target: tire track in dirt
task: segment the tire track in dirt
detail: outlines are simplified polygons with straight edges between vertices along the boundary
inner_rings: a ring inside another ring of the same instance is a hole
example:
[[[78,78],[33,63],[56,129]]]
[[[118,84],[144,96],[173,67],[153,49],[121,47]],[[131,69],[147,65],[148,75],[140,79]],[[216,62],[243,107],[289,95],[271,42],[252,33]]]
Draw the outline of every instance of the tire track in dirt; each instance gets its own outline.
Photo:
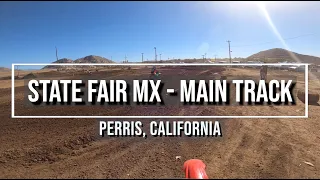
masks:
[[[88,147],[78,150],[74,150],[71,156],[67,154],[60,154],[61,159],[50,164],[47,163],[31,165],[25,168],[32,170],[32,173],[25,174],[21,174],[22,177],[33,178],[37,178],[40,174],[52,178],[77,178],[90,177],[94,176],[99,178],[104,173],[96,174],[96,168],[98,168],[100,164],[106,163],[113,164],[121,155],[125,155],[134,150],[135,145],[138,141],[138,139],[134,140],[130,139],[120,139],[122,140],[113,139],[103,140],[96,142],[91,143]],[[43,167],[48,167],[53,170],[60,173],[57,177],[52,177],[53,174],[48,171],[47,174],[41,171],[45,168]],[[9,168],[7,177],[11,177],[9,173],[13,171]],[[83,172],[87,172],[90,173],[84,176]],[[22,169],[25,167],[21,167],[18,169]],[[107,158],[112,157],[109,159]]]
[[[213,164],[215,165],[215,160],[221,158],[219,150],[215,150],[219,147],[219,144],[222,138],[205,137],[177,137],[173,138],[163,138],[165,141],[165,145],[164,149],[165,153],[171,155],[165,157],[165,161],[171,163],[171,177],[178,178],[184,177],[184,173],[182,170],[184,162],[189,159],[197,158],[202,160],[209,166]],[[195,106],[190,107],[197,113],[194,115],[213,115],[211,112],[214,110],[209,108],[200,110]],[[181,160],[176,160],[174,156],[181,156]],[[212,178],[212,172],[207,171],[208,175]]]
[[[169,177],[165,175],[166,174],[162,174],[167,171],[162,170],[167,166],[167,162],[163,162],[163,158],[167,156],[168,154],[163,153],[161,150],[163,146],[163,143],[157,138],[153,138],[153,139],[143,143],[144,145],[138,152],[142,153],[143,154],[141,158],[137,161],[133,167],[127,169],[120,178],[161,178]]]
[[[252,178],[268,178],[272,177],[291,178],[290,174],[292,173],[292,168],[289,168],[294,156],[293,150],[292,146],[283,141],[279,141],[279,139],[284,139],[282,131],[284,127],[281,122],[281,120],[276,119],[272,119],[273,123],[270,124],[268,119],[263,120],[256,119],[254,120],[246,120],[245,126],[240,131],[237,135],[237,141],[233,143],[235,147],[232,153],[226,158],[228,163],[225,165],[230,168],[225,170],[225,173],[230,175],[230,178],[243,178],[247,177]],[[244,163],[234,164],[233,162],[248,162]],[[291,132],[292,128],[287,130]],[[237,171],[237,174],[232,173]],[[255,131],[255,134],[251,133]]]
[[[121,163],[127,165],[131,164],[131,158],[129,161],[129,157],[133,154],[131,153],[139,150],[137,149],[140,148],[143,142],[142,142],[137,139],[133,139],[129,138],[129,139],[114,140],[114,144],[109,144],[109,140],[104,140],[100,142],[96,142],[93,150],[85,152],[81,157],[77,156],[75,160],[79,164],[77,170],[73,173],[69,173],[67,178],[71,178],[78,177],[79,172],[83,174],[81,178],[91,178],[89,177],[98,178],[109,178],[114,177],[118,178],[119,172],[124,171],[122,170],[126,168],[122,168]],[[128,160],[123,160],[123,158],[128,158]],[[108,149],[112,146],[115,146],[110,149]],[[94,153],[94,156],[90,155]],[[86,161],[86,164],[82,163]],[[61,178],[66,178],[65,176]]]

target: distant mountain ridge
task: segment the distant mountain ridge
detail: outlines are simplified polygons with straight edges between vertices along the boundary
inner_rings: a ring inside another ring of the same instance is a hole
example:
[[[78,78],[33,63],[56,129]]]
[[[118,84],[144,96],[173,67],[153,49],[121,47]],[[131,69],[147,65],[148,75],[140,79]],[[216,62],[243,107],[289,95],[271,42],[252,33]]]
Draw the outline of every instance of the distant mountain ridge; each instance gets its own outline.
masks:
[[[0,67],[0,71],[11,71],[11,69],[3,67]]]
[[[103,64],[104,63],[108,64],[109,63],[116,63],[106,58],[100,56],[90,55],[89,56],[85,56],[85,57],[74,60],[66,58],[63,58],[58,60],[52,63],[86,63],[90,64],[99,63]],[[41,69],[50,69],[67,68],[71,66],[55,65],[48,65]]]
[[[320,64],[320,57],[319,57],[308,55],[301,54],[290,51],[280,48],[272,48],[274,49],[264,50],[266,51],[261,51],[248,57],[247,59],[259,59],[264,60],[264,59],[269,62],[279,62],[283,61],[296,62],[296,60],[291,56],[293,55],[294,56],[303,63],[309,63]]]
[[[241,58],[239,59],[253,60],[257,60],[264,61],[270,63],[274,63],[286,61],[293,62],[297,62],[292,56],[292,55],[296,57],[302,63],[310,63],[320,65],[320,57],[313,56],[309,55],[300,54],[295,52],[289,51],[285,49],[279,48],[275,48],[267,50],[261,51],[250,56],[246,58]],[[89,64],[100,63],[100,64],[104,63],[108,64],[109,63],[115,63],[115,62],[106,58],[99,56],[94,55],[90,55],[82,58],[79,58],[75,60],[64,58],[58,60],[52,63],[85,63]],[[68,68],[72,68],[75,66],[66,66],[49,65],[42,68],[45,69],[51,69]]]

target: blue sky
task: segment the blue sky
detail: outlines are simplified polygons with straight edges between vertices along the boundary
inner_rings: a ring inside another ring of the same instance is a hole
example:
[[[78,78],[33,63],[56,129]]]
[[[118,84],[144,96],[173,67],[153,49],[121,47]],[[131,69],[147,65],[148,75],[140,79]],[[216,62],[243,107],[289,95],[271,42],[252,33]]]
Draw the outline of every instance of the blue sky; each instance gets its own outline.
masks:
[[[320,2],[267,2],[262,4],[267,11],[274,26],[279,34],[277,35],[259,6],[253,2],[121,2],[42,2],[0,2],[0,51],[1,57],[0,66],[11,67],[11,63],[50,63],[55,61],[55,46],[58,46],[59,58],[69,58],[74,60],[89,55],[99,55],[118,62],[123,61],[126,55],[129,61],[141,61],[141,53],[144,53],[144,59],[154,59],[154,47],[157,47],[157,53],[162,55],[161,59],[166,60],[170,58],[201,58],[203,54],[207,52],[207,57],[214,58],[214,54],[219,58],[228,56],[228,45],[227,40],[231,40],[232,57],[246,57],[254,53],[272,48],[288,48],[298,53],[320,56],[319,34],[320,26]],[[278,39],[300,37],[293,39],[285,40],[286,46]]]

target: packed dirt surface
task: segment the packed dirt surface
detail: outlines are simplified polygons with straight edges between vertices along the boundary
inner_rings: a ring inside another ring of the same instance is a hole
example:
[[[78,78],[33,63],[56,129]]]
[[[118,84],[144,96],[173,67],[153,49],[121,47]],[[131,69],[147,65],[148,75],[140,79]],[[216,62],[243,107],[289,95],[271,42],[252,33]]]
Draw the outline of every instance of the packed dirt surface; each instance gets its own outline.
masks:
[[[195,158],[203,160],[206,165],[209,178],[320,178],[320,106],[316,104],[307,106],[309,118],[238,119],[228,118],[205,119],[220,122],[223,136],[209,138],[149,137],[145,139],[141,137],[102,138],[98,137],[97,119],[27,119],[11,118],[11,95],[10,80],[0,80],[2,88],[0,90],[0,178],[153,178],[184,178],[183,164],[186,160]],[[208,106],[204,105],[176,106],[117,106],[110,108],[99,106],[54,106],[34,107],[26,106],[24,80],[15,80],[15,115],[31,116],[40,115],[71,115],[75,116],[92,115],[100,116],[104,115],[151,116],[169,115],[184,116],[267,116],[304,116],[305,104],[296,98],[296,106],[239,106],[231,102],[229,106]],[[188,79],[193,78],[198,79],[204,77],[215,79],[219,76],[225,76],[228,80],[235,79],[259,79],[259,69],[230,68],[226,70],[218,67],[205,67],[205,69],[160,67],[161,77],[167,80],[176,76],[184,76]],[[150,72],[149,66],[141,69],[103,71],[87,73],[54,72],[34,73],[37,78],[53,79],[102,78],[124,79],[141,78],[148,79]],[[296,77],[297,89],[304,89],[304,73],[268,70],[268,79],[286,79]],[[320,75],[309,76],[309,89],[316,92],[320,90],[319,80],[314,78]],[[129,120],[140,120],[146,125],[153,120],[169,120],[157,118],[158,119],[125,119]],[[202,120],[200,119],[179,119],[183,120]],[[175,158],[181,156],[180,160]]]

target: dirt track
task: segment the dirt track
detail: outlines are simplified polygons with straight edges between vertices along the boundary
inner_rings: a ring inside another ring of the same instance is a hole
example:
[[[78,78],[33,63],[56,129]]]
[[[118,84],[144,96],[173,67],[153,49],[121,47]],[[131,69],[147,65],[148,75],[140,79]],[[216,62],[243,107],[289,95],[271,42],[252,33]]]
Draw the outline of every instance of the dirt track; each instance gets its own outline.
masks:
[[[172,138],[112,138],[101,140],[97,138],[97,119],[11,119],[11,88],[0,89],[0,128],[0,178],[7,178],[183,178],[182,165],[185,160],[193,158],[203,159],[207,166],[207,173],[210,178],[320,178],[320,122],[319,114],[320,106],[309,105],[309,119],[221,119],[223,137],[219,138],[186,139]],[[172,115],[261,115],[269,114],[274,115],[303,115],[304,104],[299,101],[295,107],[276,107],[272,106],[245,107],[235,106],[227,107],[219,106],[215,107],[197,106],[169,108],[163,107],[156,108],[117,107],[109,111],[102,107],[60,107],[47,107],[39,109],[24,107],[23,98],[24,87],[16,87],[16,112],[22,115],[41,115],[49,113],[57,114],[70,113],[74,115],[97,114],[119,115],[123,113],[127,115],[159,115],[165,113]],[[258,77],[257,70],[234,69],[222,73],[232,75]],[[208,75],[219,70],[203,71],[196,72],[187,69],[179,72],[194,76],[199,75]],[[127,73],[133,76],[147,76],[150,70],[144,69]],[[177,70],[163,70],[164,75],[175,75]],[[110,76],[125,77],[121,71]],[[320,87],[310,83],[310,87],[319,91]],[[182,156],[181,160],[176,161],[175,156]],[[314,166],[307,165],[304,161],[311,162]],[[303,85],[300,80],[304,77],[299,77],[298,84]],[[142,122],[147,123],[151,119],[146,119]],[[104,72],[100,72],[95,75],[100,76]],[[269,72],[274,76],[278,73]]]

